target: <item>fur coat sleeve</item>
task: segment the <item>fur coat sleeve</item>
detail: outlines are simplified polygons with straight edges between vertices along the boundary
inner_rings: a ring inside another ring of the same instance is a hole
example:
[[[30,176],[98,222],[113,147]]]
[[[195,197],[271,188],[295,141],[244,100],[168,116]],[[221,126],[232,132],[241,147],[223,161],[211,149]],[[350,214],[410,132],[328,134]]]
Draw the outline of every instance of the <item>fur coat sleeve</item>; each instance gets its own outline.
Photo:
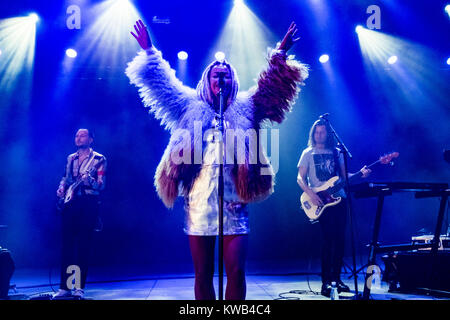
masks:
[[[175,72],[170,66],[168,62],[162,58],[162,53],[152,46],[151,48],[145,51],[141,50],[138,54],[128,65],[125,72],[132,84],[139,88],[139,94],[143,102],[145,107],[148,107],[150,112],[154,114],[156,119],[160,120],[162,125],[168,130],[172,131],[190,103],[196,98],[196,90],[183,85],[175,76]]]
[[[273,122],[281,123],[284,119],[286,113],[290,111],[293,104],[300,90],[298,85],[304,85],[304,81],[308,76],[308,69],[306,65],[302,64],[295,60],[291,59],[287,59],[286,55],[273,49],[268,59],[268,67],[260,74],[255,91],[251,98],[255,109],[255,120],[259,122],[267,119]]]

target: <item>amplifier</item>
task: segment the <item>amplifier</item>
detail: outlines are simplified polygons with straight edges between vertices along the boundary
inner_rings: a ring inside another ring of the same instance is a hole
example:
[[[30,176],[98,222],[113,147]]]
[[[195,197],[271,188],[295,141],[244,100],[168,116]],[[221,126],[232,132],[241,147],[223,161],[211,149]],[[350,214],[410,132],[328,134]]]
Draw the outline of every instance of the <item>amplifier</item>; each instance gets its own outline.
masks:
[[[383,256],[382,259],[385,265],[385,269],[382,280],[389,283],[389,291],[413,292],[419,289],[429,289],[450,292],[450,251],[442,250],[435,253],[428,251],[406,252],[400,252],[397,254],[391,254]]]

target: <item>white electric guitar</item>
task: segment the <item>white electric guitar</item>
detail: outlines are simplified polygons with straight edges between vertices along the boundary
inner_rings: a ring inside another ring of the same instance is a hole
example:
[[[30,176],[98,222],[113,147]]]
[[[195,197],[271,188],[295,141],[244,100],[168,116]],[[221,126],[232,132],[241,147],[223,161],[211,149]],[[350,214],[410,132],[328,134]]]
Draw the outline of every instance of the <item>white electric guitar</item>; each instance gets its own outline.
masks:
[[[345,182],[340,180],[338,176],[335,176],[331,178],[320,187],[312,188],[312,191],[316,193],[323,202],[323,206],[318,206],[312,203],[310,196],[304,191],[300,198],[302,208],[307,216],[312,222],[320,218],[326,208],[336,205],[342,201],[341,197],[334,197],[333,194],[340,190],[340,189],[344,187]],[[389,164],[393,165],[392,159],[396,158],[400,155],[397,151],[381,157],[366,168],[370,168],[378,163],[385,164]],[[348,179],[350,181],[362,175],[362,171],[360,171]]]

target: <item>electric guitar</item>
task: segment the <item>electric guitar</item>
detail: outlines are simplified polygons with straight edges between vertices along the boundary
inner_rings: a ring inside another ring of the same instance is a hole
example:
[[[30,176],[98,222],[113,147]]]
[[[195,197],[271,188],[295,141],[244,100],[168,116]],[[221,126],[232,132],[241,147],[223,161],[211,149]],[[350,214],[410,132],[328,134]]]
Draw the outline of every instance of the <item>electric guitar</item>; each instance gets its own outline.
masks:
[[[320,187],[312,188],[312,191],[316,193],[323,202],[323,206],[318,206],[312,203],[310,196],[304,191],[300,198],[301,206],[307,216],[311,222],[318,220],[327,207],[334,206],[341,202],[341,197],[334,197],[333,194],[340,190],[340,189],[344,187],[345,181],[339,181],[340,179],[337,175],[331,178]],[[396,158],[400,155],[397,151],[389,154],[382,156],[376,161],[366,167],[370,168],[379,163],[384,164],[388,164],[393,165],[392,159]],[[360,171],[349,178],[349,182],[354,179],[362,175],[361,171]]]
[[[93,166],[86,172],[78,176],[76,181],[70,185],[66,192],[64,197],[60,197],[58,200],[57,204],[57,208],[60,210],[71,201],[72,201],[79,187],[83,182],[83,177],[87,176],[88,177],[92,177],[92,176],[100,167],[103,163],[105,159],[103,159]]]

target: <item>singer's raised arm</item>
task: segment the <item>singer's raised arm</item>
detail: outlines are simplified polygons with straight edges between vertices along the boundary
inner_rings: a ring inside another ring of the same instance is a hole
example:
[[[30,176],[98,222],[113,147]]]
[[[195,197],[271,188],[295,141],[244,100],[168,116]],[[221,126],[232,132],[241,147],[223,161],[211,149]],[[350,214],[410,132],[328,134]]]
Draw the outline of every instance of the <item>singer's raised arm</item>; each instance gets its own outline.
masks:
[[[175,73],[167,61],[163,59],[162,53],[153,46],[147,30],[143,23],[139,20],[134,27],[137,34],[131,32],[138,42],[142,49],[138,54],[128,65],[125,72],[132,84],[139,88],[139,94],[145,106],[150,108],[150,112],[154,114],[155,118],[161,120],[161,125],[164,125],[166,129],[173,130],[185,111],[187,107],[196,96],[195,90],[184,85],[176,78]]]
[[[268,67],[259,76],[257,87],[252,90],[255,90],[251,98],[255,108],[255,120],[259,122],[267,119],[274,122],[281,123],[285,117],[285,114],[290,111],[299,91],[299,86],[304,84],[304,80],[308,77],[308,70],[307,66],[293,59],[288,59],[287,52],[299,38],[294,38],[297,31],[295,23],[293,22],[277,50],[272,50],[268,58]]]

